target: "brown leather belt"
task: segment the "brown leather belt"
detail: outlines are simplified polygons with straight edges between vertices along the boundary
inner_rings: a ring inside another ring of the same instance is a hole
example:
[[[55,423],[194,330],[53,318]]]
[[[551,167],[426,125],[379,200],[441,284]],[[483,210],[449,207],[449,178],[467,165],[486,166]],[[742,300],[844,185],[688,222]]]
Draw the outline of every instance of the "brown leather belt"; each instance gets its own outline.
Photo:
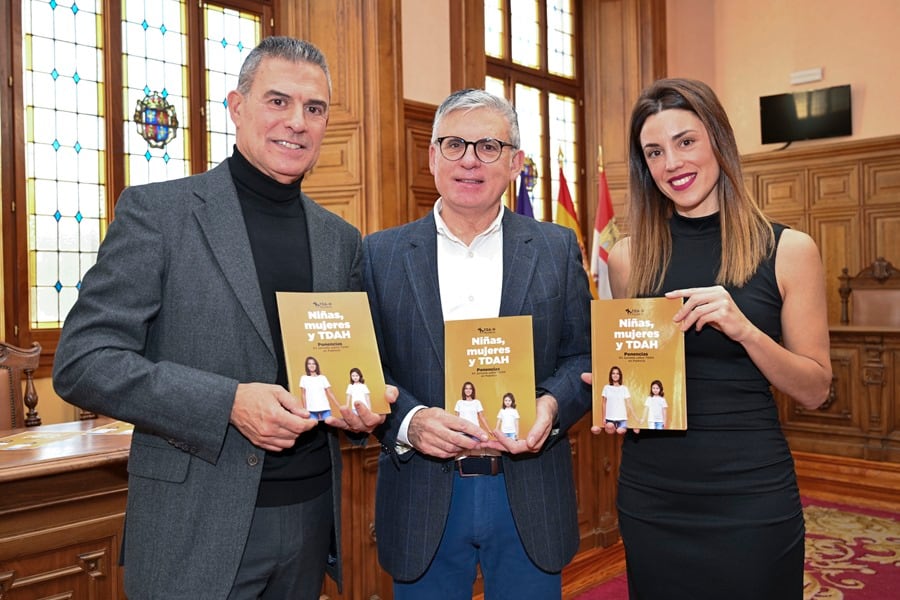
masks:
[[[485,475],[492,476],[503,472],[501,456],[484,455],[486,456],[464,456],[455,460],[457,469],[461,477],[471,477]]]

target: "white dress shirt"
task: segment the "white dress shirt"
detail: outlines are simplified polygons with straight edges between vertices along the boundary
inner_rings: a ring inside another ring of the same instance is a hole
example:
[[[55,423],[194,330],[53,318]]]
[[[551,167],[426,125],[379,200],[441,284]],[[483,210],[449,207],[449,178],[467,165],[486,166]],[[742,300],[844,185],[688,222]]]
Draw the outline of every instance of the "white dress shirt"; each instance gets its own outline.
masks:
[[[441,215],[442,201],[439,197],[434,206],[434,216],[437,232],[437,253],[438,275],[442,310],[444,321],[498,317],[500,308],[503,270],[503,245],[502,228],[503,206],[499,206],[497,216],[487,229],[478,234],[468,246],[449,230]],[[427,406],[420,405],[410,410],[399,428],[397,441],[407,446],[411,446],[407,437],[409,424],[414,414]],[[398,451],[409,449],[401,446]]]

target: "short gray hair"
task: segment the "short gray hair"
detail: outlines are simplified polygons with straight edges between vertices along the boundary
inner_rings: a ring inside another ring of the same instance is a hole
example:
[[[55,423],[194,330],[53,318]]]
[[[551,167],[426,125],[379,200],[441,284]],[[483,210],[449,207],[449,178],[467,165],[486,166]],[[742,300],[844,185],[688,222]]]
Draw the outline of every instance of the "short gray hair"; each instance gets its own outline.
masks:
[[[484,108],[495,112],[503,116],[509,124],[509,140],[503,140],[513,145],[516,149],[520,148],[520,135],[516,110],[508,100],[490,93],[482,89],[469,88],[454,92],[444,100],[435,113],[432,132],[432,143],[436,143],[440,124],[445,115],[460,110],[472,110]]]
[[[237,91],[244,95],[248,94],[260,64],[266,58],[279,58],[295,63],[304,62],[319,66],[325,74],[330,97],[332,89],[332,83],[329,69],[324,55],[319,48],[307,41],[285,36],[271,36],[262,40],[250,53],[245,60],[241,68],[238,81]]]

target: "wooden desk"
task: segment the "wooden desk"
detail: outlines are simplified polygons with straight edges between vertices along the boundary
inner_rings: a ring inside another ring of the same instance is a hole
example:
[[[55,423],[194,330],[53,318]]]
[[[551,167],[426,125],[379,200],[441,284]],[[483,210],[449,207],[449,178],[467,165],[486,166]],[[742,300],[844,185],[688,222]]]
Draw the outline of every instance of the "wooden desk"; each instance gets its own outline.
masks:
[[[131,435],[87,433],[114,421],[101,419],[29,428],[28,433],[74,433],[72,437],[28,449],[0,449],[0,599],[13,600],[40,598],[107,599],[124,598],[122,571],[118,563],[127,490],[127,461]],[[1,439],[26,429],[0,431]]]

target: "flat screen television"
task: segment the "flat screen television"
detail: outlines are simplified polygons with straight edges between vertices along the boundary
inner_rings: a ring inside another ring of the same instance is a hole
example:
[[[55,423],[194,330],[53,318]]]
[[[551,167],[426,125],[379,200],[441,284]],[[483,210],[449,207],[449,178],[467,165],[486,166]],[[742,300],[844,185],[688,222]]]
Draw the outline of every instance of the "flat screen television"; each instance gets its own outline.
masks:
[[[850,85],[841,85],[821,89],[795,92],[760,97],[761,140],[763,144],[845,136],[852,135],[851,94]]]

